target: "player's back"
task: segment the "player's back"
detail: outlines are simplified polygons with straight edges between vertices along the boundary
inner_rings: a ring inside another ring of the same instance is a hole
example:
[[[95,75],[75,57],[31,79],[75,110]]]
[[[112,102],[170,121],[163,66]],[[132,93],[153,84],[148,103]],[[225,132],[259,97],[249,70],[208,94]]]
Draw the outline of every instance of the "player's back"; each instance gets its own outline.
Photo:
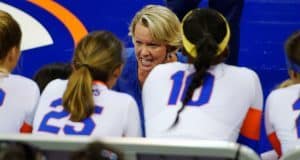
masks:
[[[26,125],[32,125],[33,120],[35,111],[39,98],[39,90],[37,84],[33,81],[29,79],[22,76],[10,74],[8,75],[1,75],[0,80],[0,133],[19,133],[20,130],[23,124],[26,123]]]
[[[220,64],[211,67],[206,75],[203,85],[199,88],[195,90],[193,97],[188,103],[183,111],[180,115],[180,120],[176,127],[169,130],[175,119],[177,114],[177,110],[181,107],[181,99],[183,99],[183,93],[187,88],[192,75],[195,71],[192,65],[175,62],[167,64],[160,65],[153,69],[147,78],[143,88],[143,103],[145,110],[146,137],[170,137],[193,138],[236,141],[240,128],[247,113],[250,107],[254,107],[261,111],[262,103],[262,96],[260,83],[256,74],[252,71],[246,68],[230,66],[225,64]]]
[[[41,97],[36,116],[34,120],[34,133],[45,134],[72,135],[80,135],[103,136],[113,136],[117,137],[124,136],[140,136],[141,132],[140,127],[140,122],[138,114],[138,109],[136,103],[133,98],[126,94],[120,93],[109,89],[103,84],[99,82],[93,82],[93,91],[95,107],[93,114],[89,117],[80,122],[73,122],[69,120],[70,116],[69,112],[65,110],[62,105],[62,97],[68,82],[67,80],[54,80],[46,87]]]
[[[267,134],[271,134],[274,130],[280,142],[283,154],[290,149],[294,148],[296,145],[300,145],[300,127],[299,122],[300,100],[300,84],[296,84],[285,88],[275,90],[271,92],[267,99],[266,104],[266,126]]]

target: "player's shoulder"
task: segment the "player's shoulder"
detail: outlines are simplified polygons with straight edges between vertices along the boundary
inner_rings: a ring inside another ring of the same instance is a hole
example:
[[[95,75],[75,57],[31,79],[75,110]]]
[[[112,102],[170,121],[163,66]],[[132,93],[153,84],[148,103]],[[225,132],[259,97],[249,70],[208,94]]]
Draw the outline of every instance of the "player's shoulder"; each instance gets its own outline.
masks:
[[[237,74],[245,76],[256,76],[257,78],[257,73],[253,70],[249,68],[241,66],[236,66],[224,64],[224,66],[228,72],[232,72],[233,74]]]
[[[11,74],[10,75],[10,81],[15,81],[22,82],[24,85],[24,83],[27,84],[37,84],[31,79],[21,75]]]
[[[109,89],[108,92],[108,94],[107,95],[114,99],[117,99],[117,101],[115,102],[120,103],[130,103],[135,102],[134,98],[130,95],[126,93],[121,92]]]
[[[297,93],[298,93],[300,88],[300,84],[294,84],[296,85],[292,85],[287,87],[282,88],[278,88],[272,91],[271,92],[268,96],[267,99],[270,100],[276,100],[280,101],[285,98],[282,97],[290,97],[292,94]]]
[[[269,112],[270,115],[274,115],[281,114],[286,111],[290,108],[285,106],[289,106],[292,102],[293,104],[295,100],[293,97],[297,98],[297,97],[299,94],[300,85],[298,85],[298,89],[296,91],[295,88],[296,87],[295,85],[284,88],[278,88],[274,90],[269,93],[266,99],[266,112]]]
[[[46,85],[45,90],[54,89],[58,89],[63,88],[67,86],[68,80],[59,79],[55,79],[51,81]]]
[[[225,74],[229,77],[235,77],[234,79],[236,82],[247,83],[251,82],[258,83],[256,84],[260,83],[260,79],[257,73],[253,70],[249,68],[245,67],[235,66],[224,64],[224,68]]]
[[[155,68],[167,68],[174,69],[172,68],[176,69],[178,67],[186,67],[187,65],[187,63],[177,61],[175,62],[171,62],[157,65]]]
[[[112,107],[117,107],[119,111],[120,110],[126,111],[131,109],[131,107],[138,109],[137,104],[137,103],[134,98],[130,95],[126,93],[119,92],[114,90],[109,89],[105,91],[103,95],[102,93],[102,100],[106,101],[103,103],[108,104]]]
[[[282,93],[282,89],[276,89],[272,91],[267,95],[266,102],[266,104],[270,104],[274,102],[274,99],[276,101],[282,99],[280,98],[280,95],[281,96],[283,92]],[[279,99],[277,98],[279,98],[281,99]]]
[[[183,69],[183,70],[187,68],[189,65],[185,63],[179,62],[169,62],[171,63],[160,64],[154,67],[150,73],[161,73],[165,74],[165,73],[177,71],[181,69]]]
[[[14,85],[18,85],[18,88],[22,87],[25,91],[29,91],[27,89],[33,90],[37,90],[39,91],[37,83],[31,79],[21,75],[11,74],[9,76],[9,82]]]

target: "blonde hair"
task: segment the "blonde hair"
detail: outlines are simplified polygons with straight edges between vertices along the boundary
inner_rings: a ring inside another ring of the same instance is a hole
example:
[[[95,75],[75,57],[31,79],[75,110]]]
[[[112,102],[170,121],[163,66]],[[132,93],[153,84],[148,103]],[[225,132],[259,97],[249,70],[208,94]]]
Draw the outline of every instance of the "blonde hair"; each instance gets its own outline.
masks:
[[[167,8],[163,6],[157,5],[147,5],[138,12],[137,12],[132,21],[129,28],[130,32],[129,33],[133,38],[134,40],[134,35],[136,24],[139,23],[148,28],[151,34],[152,38],[156,41],[167,44],[167,45],[171,47],[172,51],[177,50],[180,46],[181,48],[181,31],[180,22],[178,18],[172,11]]]
[[[98,80],[106,82],[113,73],[113,71],[123,63],[122,50],[123,52],[123,46],[120,40],[114,36],[111,32],[103,31],[96,31],[98,32],[93,32],[84,37],[78,44],[76,48],[74,53],[73,60],[74,69],[72,73],[69,78],[68,84],[63,96],[63,105],[66,110],[70,112],[71,117],[69,118],[73,121],[80,121],[89,116],[93,113],[94,109],[94,101],[92,91],[92,80]]]
[[[277,89],[281,88],[285,88],[295,84],[296,83],[292,80],[290,79],[288,79],[282,82],[276,87]]]

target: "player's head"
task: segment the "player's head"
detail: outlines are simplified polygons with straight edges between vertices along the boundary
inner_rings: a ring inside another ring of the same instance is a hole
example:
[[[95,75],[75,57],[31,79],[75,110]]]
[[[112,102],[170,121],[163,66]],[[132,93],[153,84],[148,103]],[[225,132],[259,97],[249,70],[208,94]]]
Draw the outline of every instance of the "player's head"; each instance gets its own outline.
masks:
[[[22,33],[19,25],[11,15],[4,11],[0,10],[0,59],[0,67],[5,69],[9,72],[14,69],[19,59],[20,53],[20,46]]]
[[[216,63],[218,63],[217,59],[223,60],[224,54],[227,54],[227,50],[228,44],[230,37],[230,28],[228,23],[225,17],[220,13],[215,10],[211,9],[195,9],[186,14],[182,22],[182,33],[183,45],[184,51],[193,59],[208,58],[204,60],[207,61],[208,59],[209,65]]]
[[[285,43],[285,45],[286,59],[288,68],[291,73],[290,72],[291,77],[293,73],[295,77],[299,77],[300,78],[300,42],[300,31],[296,31],[298,32],[295,32],[289,37]]]
[[[178,50],[181,45],[180,22],[176,15],[172,11],[167,8],[163,6],[157,5],[147,5],[138,12],[137,12],[132,21],[129,29],[130,31],[129,33],[132,37],[135,49],[136,56],[138,61],[138,68],[147,72],[151,71],[153,67],[158,64],[166,62],[169,54],[174,54]]]
[[[63,104],[65,108],[71,113],[71,120],[75,121],[79,121],[89,116],[94,110],[94,104],[92,92],[92,81],[100,81],[106,84],[110,88],[113,86],[121,72],[123,62],[123,58],[122,54],[123,50],[123,44],[115,35],[110,32],[106,31],[96,31],[98,32],[93,32],[84,37],[78,44],[75,50],[72,61],[73,69],[72,73],[69,78],[67,88],[63,96]]]
[[[173,126],[178,122],[180,114],[184,107],[191,98],[193,96],[194,90],[203,84],[204,78],[206,75],[206,71],[213,65],[223,62],[227,56],[228,52],[227,48],[230,36],[230,30],[229,25],[227,21],[222,14],[212,9],[194,9],[187,13],[183,19],[182,24],[182,33],[183,51],[189,58],[189,62],[192,63],[196,71],[193,76],[190,84],[184,98],[182,107],[178,111],[176,119]]]
[[[157,5],[147,5],[138,12],[137,12],[132,21],[129,28],[130,32],[129,33],[133,38],[134,40],[135,36],[135,33],[136,25],[139,24],[149,29],[150,34],[154,41],[166,44],[167,45],[173,49],[178,49],[181,45],[180,24],[180,22],[176,15],[170,10],[167,8],[163,6]]]
[[[105,144],[98,142],[94,142],[90,144],[85,148],[81,150],[77,151],[71,156],[71,160],[123,160],[123,156],[122,153]]]
[[[72,68],[70,64],[68,63],[51,63],[43,66],[36,72],[33,78],[33,79],[38,85],[41,92],[42,92],[49,82],[55,79],[68,79],[68,78],[72,71]]]

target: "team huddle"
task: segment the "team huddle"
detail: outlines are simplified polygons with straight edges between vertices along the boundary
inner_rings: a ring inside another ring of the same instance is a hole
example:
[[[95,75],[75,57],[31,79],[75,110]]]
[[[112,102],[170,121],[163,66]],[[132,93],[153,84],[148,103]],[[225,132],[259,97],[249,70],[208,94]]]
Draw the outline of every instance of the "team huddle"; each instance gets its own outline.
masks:
[[[264,115],[266,129],[271,143],[279,156],[299,145],[300,129],[299,113],[300,109],[299,91],[300,87],[300,32],[295,33],[289,37],[285,45],[286,51],[286,58],[290,78],[268,96],[265,105],[265,113],[262,112],[264,103],[261,84],[258,76],[252,69],[225,64],[225,62],[230,53],[228,45],[231,35],[230,27],[225,17],[214,9],[194,9],[187,13],[181,22],[173,12],[165,7],[157,5],[147,5],[135,15],[130,26],[130,34],[133,40],[134,50],[125,50],[121,41],[112,33],[108,31],[94,31],[83,37],[76,46],[66,77],[60,76],[47,77],[47,83],[43,79],[36,81],[17,75],[11,74],[17,63],[20,56],[21,30],[14,18],[4,11],[0,11],[0,133],[30,133],[38,135],[46,134],[59,135],[81,135],[90,136],[179,138],[194,139],[220,140],[238,142],[257,150],[260,138],[261,119]],[[52,74],[42,75],[46,77]]]

